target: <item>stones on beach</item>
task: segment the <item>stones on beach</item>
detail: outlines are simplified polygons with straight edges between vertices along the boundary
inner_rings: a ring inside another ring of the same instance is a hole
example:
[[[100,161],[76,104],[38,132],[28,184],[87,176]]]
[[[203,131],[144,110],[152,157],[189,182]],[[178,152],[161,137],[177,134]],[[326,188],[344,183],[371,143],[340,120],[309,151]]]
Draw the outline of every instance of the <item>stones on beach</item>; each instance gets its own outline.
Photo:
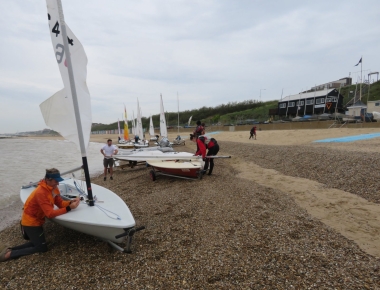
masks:
[[[321,178],[324,182],[329,174],[320,172],[321,166],[316,162],[309,166],[308,161],[316,156],[313,150],[298,148],[303,154],[293,166],[284,158],[290,148],[263,148],[255,143],[255,150],[251,155],[242,144],[225,142],[221,150],[238,158],[229,160],[216,160],[212,178],[206,176],[201,180],[190,181],[166,177],[159,178],[154,184],[149,178],[149,169],[142,167],[114,171],[114,182],[106,184],[107,188],[119,194],[129,207],[138,225],[145,225],[147,229],[135,235],[131,256],[110,250],[106,244],[93,237],[67,229],[50,222],[46,224],[46,234],[50,250],[43,254],[20,258],[0,265],[0,288],[19,289],[45,289],[55,285],[64,289],[71,287],[78,289],[92,288],[107,289],[131,288],[136,289],[295,289],[328,289],[332,288],[345,289],[376,289],[380,284],[379,260],[363,252],[358,246],[318,220],[313,218],[303,209],[298,206],[290,195],[238,177],[238,170],[231,167],[230,162],[244,162],[243,155],[264,167],[276,166],[276,170],[299,176],[309,174],[310,178]],[[8,241],[15,245],[23,243],[16,224],[0,233],[0,241]],[[99,184],[103,184],[101,176],[92,180]],[[347,188],[354,183],[348,182]],[[332,168],[326,172],[334,172]]]

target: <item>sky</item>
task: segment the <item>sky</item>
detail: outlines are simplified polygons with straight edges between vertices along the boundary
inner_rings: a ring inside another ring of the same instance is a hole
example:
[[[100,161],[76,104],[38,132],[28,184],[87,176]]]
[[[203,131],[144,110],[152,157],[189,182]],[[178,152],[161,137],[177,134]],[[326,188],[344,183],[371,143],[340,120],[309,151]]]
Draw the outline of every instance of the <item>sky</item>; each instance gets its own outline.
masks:
[[[88,58],[87,83],[91,95],[92,119],[94,123],[111,123],[122,117],[125,103],[129,117],[137,111],[137,97],[144,117],[159,113],[160,93],[163,97],[165,111],[174,112],[178,111],[177,94],[181,111],[247,100],[278,100],[283,96],[296,94],[317,84],[321,84],[351,75],[354,84],[360,76],[360,66],[355,66],[363,56],[363,75],[380,70],[380,0],[350,1],[284,1],[164,0],[160,1],[144,0],[137,1],[123,0],[62,0],[66,23],[83,45]],[[0,35],[2,42],[0,49],[0,134],[39,130],[46,127],[38,105],[63,87],[50,38],[45,1],[25,0],[0,1]]]

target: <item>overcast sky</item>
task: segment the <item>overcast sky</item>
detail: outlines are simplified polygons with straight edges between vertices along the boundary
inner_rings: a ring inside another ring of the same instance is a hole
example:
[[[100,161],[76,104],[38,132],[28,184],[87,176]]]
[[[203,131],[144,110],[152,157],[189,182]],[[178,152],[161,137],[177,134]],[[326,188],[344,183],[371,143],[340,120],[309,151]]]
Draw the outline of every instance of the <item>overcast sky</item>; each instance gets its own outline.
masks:
[[[224,103],[260,98],[264,101],[280,99],[283,88],[284,96],[297,93],[313,86],[348,76],[350,72],[354,83],[360,75],[360,66],[354,67],[363,55],[363,74],[380,70],[380,1],[254,1],[222,0],[208,1],[174,0],[151,1],[147,0],[129,1],[62,0],[66,22],[83,45],[88,58],[87,83],[91,94],[93,122],[110,123],[122,117],[124,103],[130,117],[136,109],[138,97],[143,116],[159,113],[159,95],[163,95],[165,111],[177,111],[177,91],[179,96],[180,110],[199,108],[203,106],[214,106]],[[14,0],[10,1],[0,0],[0,34],[1,38],[0,87],[0,133],[37,130],[46,128],[38,105],[63,87],[49,35],[46,5],[45,1]]]

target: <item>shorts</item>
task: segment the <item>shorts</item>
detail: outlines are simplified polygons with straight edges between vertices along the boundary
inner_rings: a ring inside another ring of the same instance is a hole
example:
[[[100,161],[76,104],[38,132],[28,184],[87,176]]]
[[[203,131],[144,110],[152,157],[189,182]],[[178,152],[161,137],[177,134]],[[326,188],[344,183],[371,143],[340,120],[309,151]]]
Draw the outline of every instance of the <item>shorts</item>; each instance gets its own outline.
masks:
[[[104,158],[103,162],[104,168],[111,167],[113,167],[114,163],[114,159],[112,158],[106,159],[108,158]]]

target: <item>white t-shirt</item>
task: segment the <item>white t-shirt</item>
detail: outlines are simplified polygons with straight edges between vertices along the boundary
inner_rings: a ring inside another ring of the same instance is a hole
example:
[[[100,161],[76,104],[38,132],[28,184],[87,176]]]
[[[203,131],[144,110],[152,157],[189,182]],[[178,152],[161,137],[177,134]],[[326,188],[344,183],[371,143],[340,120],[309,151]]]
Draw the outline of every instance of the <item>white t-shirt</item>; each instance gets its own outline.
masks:
[[[114,155],[114,151],[118,149],[117,148],[115,145],[108,146],[108,144],[107,144],[103,146],[102,149],[105,154],[105,158],[108,159],[112,158],[111,157],[111,155]]]

